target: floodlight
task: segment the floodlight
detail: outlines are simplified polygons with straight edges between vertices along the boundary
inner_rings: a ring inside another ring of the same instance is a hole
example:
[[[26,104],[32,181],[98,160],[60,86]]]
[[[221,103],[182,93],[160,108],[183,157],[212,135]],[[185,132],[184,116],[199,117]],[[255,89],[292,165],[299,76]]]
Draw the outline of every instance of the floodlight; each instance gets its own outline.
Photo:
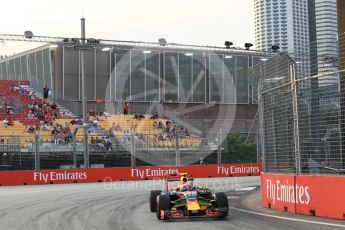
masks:
[[[227,41],[225,41],[225,45],[228,50],[233,44],[233,42]]]
[[[25,38],[30,39],[34,36],[33,32],[31,31],[25,31],[24,34]]]
[[[252,48],[253,44],[251,43],[245,43],[245,46],[246,50],[249,50],[251,46]]]
[[[167,43],[166,39],[165,38],[162,38],[158,39],[158,41],[161,46],[165,46]]]

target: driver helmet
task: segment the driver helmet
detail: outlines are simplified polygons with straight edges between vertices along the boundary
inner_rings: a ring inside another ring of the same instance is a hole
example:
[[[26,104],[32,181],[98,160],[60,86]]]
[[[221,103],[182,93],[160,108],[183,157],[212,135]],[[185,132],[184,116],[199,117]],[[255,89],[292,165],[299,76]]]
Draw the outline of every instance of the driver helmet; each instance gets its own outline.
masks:
[[[182,180],[183,182],[182,191],[187,191],[191,189],[191,187],[188,183],[187,177],[186,179],[185,176]]]
[[[191,190],[191,186],[188,184],[184,184],[182,188],[183,191],[187,191]]]

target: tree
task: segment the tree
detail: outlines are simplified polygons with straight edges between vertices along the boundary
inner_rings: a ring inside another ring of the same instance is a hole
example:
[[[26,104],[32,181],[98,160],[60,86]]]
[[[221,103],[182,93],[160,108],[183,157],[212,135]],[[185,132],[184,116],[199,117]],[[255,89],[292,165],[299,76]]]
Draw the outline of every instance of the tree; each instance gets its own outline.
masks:
[[[224,156],[224,161],[227,163],[256,163],[256,143],[246,142],[245,138],[244,138],[237,134],[231,133],[232,134],[228,134],[225,145],[226,145],[228,151],[224,151],[223,158]]]

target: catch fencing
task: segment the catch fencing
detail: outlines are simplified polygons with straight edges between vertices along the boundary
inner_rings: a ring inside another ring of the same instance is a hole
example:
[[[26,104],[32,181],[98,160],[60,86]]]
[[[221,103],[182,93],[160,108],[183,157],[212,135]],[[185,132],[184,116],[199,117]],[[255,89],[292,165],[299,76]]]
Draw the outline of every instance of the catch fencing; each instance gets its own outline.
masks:
[[[344,58],[345,52],[345,34],[340,34],[337,41],[328,39],[311,44],[310,54],[301,53],[288,55],[283,53],[269,59],[253,67],[254,76],[259,79],[258,83],[259,97],[259,115],[260,156],[263,164],[264,172],[291,174],[332,174],[345,175],[345,169],[345,94],[344,80],[345,68]]]
[[[226,143],[228,133],[217,133],[198,136],[180,136],[174,137],[161,135],[147,134],[138,134],[132,132],[115,136],[108,133],[103,134],[97,133],[87,133],[88,145],[86,149],[83,141],[85,137],[83,132],[77,131],[63,137],[56,138],[51,132],[47,131],[41,132],[37,131],[34,133],[23,133],[23,135],[0,135],[0,170],[4,171],[13,170],[65,169],[78,168],[98,168],[129,167],[163,165],[177,165],[214,164],[229,163],[229,159],[223,156],[227,153],[228,146]]]

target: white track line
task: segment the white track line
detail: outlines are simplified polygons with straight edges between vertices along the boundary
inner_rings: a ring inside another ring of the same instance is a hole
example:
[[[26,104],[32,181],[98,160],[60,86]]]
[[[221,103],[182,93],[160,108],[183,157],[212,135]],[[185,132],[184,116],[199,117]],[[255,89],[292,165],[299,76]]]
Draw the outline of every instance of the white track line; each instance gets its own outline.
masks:
[[[236,208],[230,208],[241,212],[249,213],[251,214],[258,215],[268,217],[285,220],[293,221],[297,222],[301,222],[315,224],[327,226],[336,227],[345,228],[345,225],[335,224],[323,222],[315,221],[304,220],[302,219],[292,218],[279,216],[267,214],[262,213],[258,212],[250,211],[242,209]]]
[[[235,189],[235,191],[250,191],[255,189],[259,187],[247,187],[243,188]]]

